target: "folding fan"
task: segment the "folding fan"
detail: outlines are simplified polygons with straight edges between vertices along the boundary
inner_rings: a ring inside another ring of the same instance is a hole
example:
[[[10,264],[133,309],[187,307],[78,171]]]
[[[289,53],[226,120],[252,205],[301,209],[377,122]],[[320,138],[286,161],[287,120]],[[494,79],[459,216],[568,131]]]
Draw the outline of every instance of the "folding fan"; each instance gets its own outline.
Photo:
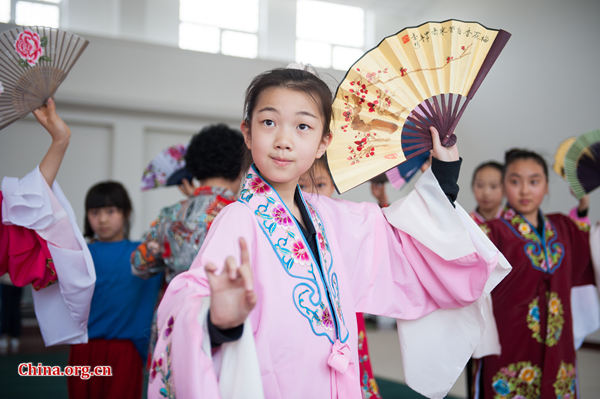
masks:
[[[454,130],[465,109],[511,35],[506,31],[486,28],[478,23],[453,20],[441,22],[428,22],[416,27],[407,28],[382,40],[379,45],[362,56],[348,71],[344,79],[338,87],[334,101],[331,127],[333,139],[328,151],[329,166],[338,192],[343,192],[411,158],[426,152],[432,148],[429,126],[436,126],[444,146],[452,146],[456,141]],[[414,125],[414,129],[403,129],[408,120]]]
[[[394,188],[399,189],[411,180],[421,167],[429,158],[429,153],[425,152],[413,157],[409,157],[411,153],[416,150],[405,150],[411,144],[402,143],[403,150],[404,150],[407,157],[406,161],[387,171],[385,173],[390,183]],[[409,121],[407,121],[402,131],[407,130],[409,134],[411,130],[414,131],[415,124]]]
[[[19,119],[45,103],[48,98],[52,97],[88,44],[87,40],[71,33],[56,29],[36,26],[37,27],[18,27],[0,33],[0,85],[3,89],[0,93],[0,129]]]
[[[573,143],[577,139],[574,137],[570,137],[561,142],[558,147],[555,153],[554,157],[555,161],[553,165],[553,170],[560,176],[565,180],[565,176],[564,163],[565,157],[569,149]]]
[[[142,177],[141,188],[143,191],[159,187],[175,185],[179,185],[184,178],[192,181],[192,175],[185,168],[185,156],[187,148],[185,145],[179,144],[167,148],[162,151],[148,164],[143,173]]]
[[[579,199],[599,186],[600,186],[600,130],[589,132],[578,137],[573,143],[569,149],[565,157],[564,166],[566,178],[571,187],[573,192],[577,199]]]

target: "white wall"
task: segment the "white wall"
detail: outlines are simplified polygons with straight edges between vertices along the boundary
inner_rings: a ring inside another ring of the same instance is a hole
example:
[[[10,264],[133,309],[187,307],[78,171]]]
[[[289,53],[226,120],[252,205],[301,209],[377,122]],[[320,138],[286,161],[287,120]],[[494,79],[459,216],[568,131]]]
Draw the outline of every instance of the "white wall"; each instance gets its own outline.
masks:
[[[175,0],[136,0],[127,6],[125,1],[69,0],[68,17],[70,29],[84,33],[91,43],[56,94],[59,111],[73,128],[73,140],[59,176],[59,180],[82,221],[83,198],[87,189],[98,180],[112,178],[125,183],[133,199],[136,215],[131,236],[139,237],[161,205],[174,202],[180,195],[172,189],[143,194],[139,189],[142,170],[150,159],[166,145],[185,142],[189,136],[206,124],[221,121],[237,127],[242,114],[243,92],[254,75],[271,68],[284,66],[293,54],[293,17],[295,10],[293,0],[268,0],[261,30],[270,33],[266,46],[259,51],[271,60],[254,60],[180,50],[164,43],[176,43],[177,9]],[[409,25],[452,17],[478,21],[490,27],[506,29],[513,35],[458,125],[459,145],[464,159],[459,200],[469,210],[474,204],[469,188],[470,173],[475,165],[487,159],[500,159],[507,148],[517,145],[540,151],[549,162],[557,145],[564,138],[600,128],[598,117],[600,84],[596,71],[600,58],[598,50],[600,5],[592,1],[579,0],[568,2],[548,0],[489,2],[458,0],[422,2],[417,5],[393,1],[372,1],[370,16],[377,21],[372,33],[374,42]],[[23,175],[40,160],[49,141],[46,134],[30,118],[17,122],[0,132],[0,175]],[[551,194],[544,206],[547,211],[567,211],[575,202],[568,194],[567,185],[551,172]],[[371,200],[368,187],[361,186],[345,194],[344,199]],[[322,78],[334,89],[343,75],[341,71],[321,70]],[[592,217],[600,218],[600,191],[592,197]],[[160,38],[163,44],[152,44],[147,41]],[[392,199],[402,195],[389,189]],[[110,36],[125,35],[130,39],[117,39]]]

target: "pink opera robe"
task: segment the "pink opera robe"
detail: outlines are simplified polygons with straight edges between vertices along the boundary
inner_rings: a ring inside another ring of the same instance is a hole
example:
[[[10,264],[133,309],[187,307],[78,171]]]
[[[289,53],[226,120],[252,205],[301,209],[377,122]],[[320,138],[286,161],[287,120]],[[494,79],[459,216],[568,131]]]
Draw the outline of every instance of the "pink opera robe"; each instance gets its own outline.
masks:
[[[58,283],[52,284],[42,289],[33,291],[34,308],[45,345],[87,343],[87,325],[89,310],[95,282],[95,273],[92,259],[85,241],[76,223],[74,212],[56,180],[50,189],[38,167],[22,178],[5,177],[2,181],[2,224],[20,226],[35,231],[47,244],[56,272]]]
[[[460,206],[452,207],[430,170],[424,173],[411,193],[385,210],[386,216],[376,204],[354,203],[305,194],[305,202],[317,233],[322,269],[307,254],[307,246],[285,205],[255,170],[250,169],[239,201],[224,208],[215,220],[190,270],[179,275],[170,284],[158,309],[159,338],[153,357],[148,390],[148,398],[229,398],[246,397],[285,398],[361,398],[355,312],[363,312],[397,318],[407,383],[429,397],[444,397],[482,338],[485,324],[494,318],[483,298],[511,270],[507,262]],[[245,323],[243,338],[211,351],[205,323],[210,291],[203,267],[209,261],[221,269],[227,256],[239,257],[238,237],[244,237],[248,244],[258,302]],[[434,365],[431,360],[438,357],[453,364]]]

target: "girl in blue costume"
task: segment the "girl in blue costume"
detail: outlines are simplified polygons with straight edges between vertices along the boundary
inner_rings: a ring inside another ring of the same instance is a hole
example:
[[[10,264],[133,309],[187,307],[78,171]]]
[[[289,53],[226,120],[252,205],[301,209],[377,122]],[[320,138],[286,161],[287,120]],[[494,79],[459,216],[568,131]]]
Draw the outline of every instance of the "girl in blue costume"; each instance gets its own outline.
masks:
[[[86,216],[84,236],[91,240],[89,247],[95,266],[97,278],[91,305],[88,327],[89,343],[71,346],[69,364],[91,366],[89,371],[93,372],[95,366],[111,366],[112,377],[93,376],[88,379],[73,376],[68,379],[69,397],[74,398],[140,398],[142,390],[143,365],[147,355],[152,317],[162,279],[161,274],[147,280],[132,276],[129,259],[139,242],[130,241],[128,237],[132,205],[126,190],[120,183],[108,181],[97,184],[90,188],[86,196],[85,204]]]

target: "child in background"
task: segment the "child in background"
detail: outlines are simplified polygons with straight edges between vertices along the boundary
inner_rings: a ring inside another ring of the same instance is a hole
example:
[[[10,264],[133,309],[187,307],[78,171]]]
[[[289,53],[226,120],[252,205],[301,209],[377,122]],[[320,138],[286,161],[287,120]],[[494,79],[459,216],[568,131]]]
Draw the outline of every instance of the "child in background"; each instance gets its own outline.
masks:
[[[504,196],[502,181],[503,166],[499,163],[494,161],[489,161],[479,165],[473,173],[471,187],[478,206],[469,214],[477,224],[480,225],[499,216],[502,210],[502,203]]]
[[[97,277],[96,285],[92,301],[88,325],[89,343],[71,346],[69,365],[90,365],[93,371],[94,366],[110,366],[112,370],[112,377],[93,377],[87,380],[76,377],[68,377],[69,398],[141,398],[142,391],[143,359],[146,360],[150,334],[151,321],[161,282],[162,275],[146,280],[131,275],[130,255],[140,243],[128,240],[132,208],[130,199],[124,187],[118,182],[107,181],[99,183],[90,188],[86,196],[85,203],[86,218],[84,235],[91,240],[89,248],[93,258]]]
[[[381,398],[378,386],[373,374],[369,353],[367,335],[364,317],[362,313],[356,313],[357,322],[358,340],[359,374],[362,394],[364,399],[374,399]],[[316,160],[311,170],[300,177],[298,183],[300,190],[309,193],[314,193],[331,198],[335,188],[328,169],[326,154]]]
[[[300,190],[309,193],[314,193],[331,198],[335,190],[335,187],[328,170],[326,155],[324,155],[320,158],[316,159],[312,168],[310,171],[300,176],[298,183]]]
[[[45,104],[33,111],[35,118],[51,136],[52,141],[38,167],[21,179],[7,177],[3,179],[0,194],[0,275],[7,274],[14,286],[21,287],[31,283],[35,313],[45,345],[74,344],[88,342],[87,325],[91,299],[94,288],[95,274],[90,254],[75,220],[74,212],[55,179],[70,141],[71,130],[57,114],[54,101],[51,97]]]
[[[167,284],[178,274],[188,270],[202,243],[213,220],[222,208],[235,201],[240,185],[244,149],[243,138],[240,132],[222,124],[207,126],[193,136],[187,148],[185,159],[186,170],[200,182],[201,187],[193,188],[187,180],[183,180],[182,191],[190,197],[176,204],[162,209],[157,219],[152,222],[150,229],[145,235],[143,241],[133,253],[131,259],[133,273],[139,277],[146,278],[165,271]]]
[[[500,355],[484,357],[478,367],[476,384],[478,388],[475,396],[484,398],[509,397],[574,398],[578,397],[571,306],[571,289],[576,286],[594,283],[594,273],[591,262],[588,229],[575,224],[569,217],[559,214],[544,215],[540,208],[548,189],[548,175],[546,163],[540,155],[526,150],[514,149],[506,152],[503,180],[507,203],[499,218],[486,223],[485,227],[490,238],[513,266],[513,271],[492,291],[492,302],[502,349]]]
[[[376,204],[359,204],[313,195],[303,195],[297,187],[299,179],[325,151],[330,142],[331,92],[325,83],[309,71],[293,69],[278,69],[258,75],[247,90],[242,131],[254,163],[248,172],[238,201],[225,207],[216,218],[190,270],[173,278],[158,309],[159,338],[153,357],[148,398],[176,397],[328,398],[361,399],[358,367],[358,337],[355,314],[362,311],[411,321],[399,324],[406,369],[419,365],[409,376],[422,392],[447,392],[481,335],[465,328],[464,334],[446,333],[462,322],[455,317],[445,317],[452,322],[406,334],[405,328],[423,325],[417,319],[427,317],[429,322],[445,312],[432,312],[441,308],[457,308],[473,303],[475,326],[484,321],[477,318],[483,309],[477,299],[503,277],[497,251],[457,204],[454,209],[459,161],[457,147],[442,148],[437,130],[432,129],[434,161],[431,169],[422,176],[413,195],[385,209],[389,222]],[[425,360],[434,352],[438,360],[441,347],[451,365]],[[441,342],[426,337],[444,331]],[[460,315],[464,308],[451,310],[451,315]]]

